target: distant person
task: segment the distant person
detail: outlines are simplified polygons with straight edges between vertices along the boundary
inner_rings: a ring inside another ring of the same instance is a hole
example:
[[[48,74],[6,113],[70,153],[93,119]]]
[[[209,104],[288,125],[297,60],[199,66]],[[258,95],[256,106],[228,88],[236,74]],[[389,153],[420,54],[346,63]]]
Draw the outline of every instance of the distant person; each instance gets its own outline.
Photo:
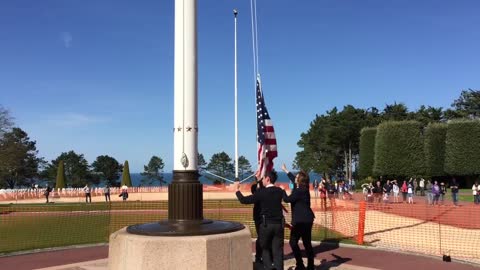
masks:
[[[87,183],[83,189],[84,193],[85,193],[85,197],[86,203],[91,203],[91,190],[89,186],[88,185]]]
[[[393,180],[393,184],[392,187],[394,199],[394,203],[398,203],[399,202],[398,200],[400,188],[399,187],[396,180]]]
[[[327,194],[328,194],[327,196],[329,200],[331,208],[336,207],[335,195],[336,191],[335,186],[331,181],[330,178],[327,178],[326,182]]]
[[[123,201],[126,201],[128,198],[128,187],[125,185],[124,184],[121,188],[121,194],[120,192],[119,197],[121,197]]]
[[[336,184],[337,198],[342,199],[343,199],[343,192],[344,182],[342,181],[337,181]]]
[[[380,203],[382,199],[382,192],[383,190],[381,186],[381,182],[379,181],[377,181],[376,184],[373,189],[374,201],[376,203]]]
[[[479,180],[476,180],[472,187],[473,199],[475,205],[476,205],[480,204],[480,187],[478,181]]]
[[[111,201],[110,194],[110,186],[108,184],[103,188],[104,196],[105,196],[105,200],[106,202],[110,202]]]
[[[372,195],[373,197],[372,190],[373,187],[372,187],[371,183],[365,183],[361,185],[363,194],[364,196],[364,201],[367,202],[372,202]]]
[[[425,196],[425,179],[421,178],[419,184],[420,190],[420,194],[421,196]]]
[[[46,198],[46,203],[49,203],[49,196],[52,191],[52,189],[47,183],[46,187],[46,191],[45,189],[44,194]]]
[[[324,210],[326,210],[327,206],[326,197],[327,199],[327,191],[326,186],[327,184],[325,179],[323,178],[322,178],[319,186],[319,190],[321,203],[321,208]]]
[[[383,197],[384,203],[389,203],[389,197],[392,187],[390,181],[391,180],[386,180],[388,181],[384,184],[383,188],[384,198]]]
[[[406,180],[404,180],[402,184],[400,192],[401,191],[402,193],[403,203],[405,203],[407,199],[408,190],[408,186]]]
[[[430,205],[434,202],[433,201],[432,184],[430,180],[427,180],[426,186],[426,190],[427,200],[428,205]]]
[[[413,181],[414,191],[414,195],[416,196],[419,190],[418,183],[416,178],[414,178]]]
[[[296,187],[289,196],[285,192],[283,196],[284,202],[290,203],[292,210],[292,227],[289,244],[293,251],[296,262],[296,269],[305,269],[300,248],[298,244],[301,237],[307,256],[307,270],[314,270],[314,254],[311,242],[311,238],[314,216],[314,214],[311,208],[309,185],[309,177],[307,173],[301,171],[295,176],[287,170],[284,163],[281,169],[286,172],[291,181],[295,182]]]
[[[289,185],[288,185],[290,190],[293,190],[295,188],[294,183],[289,183]]]
[[[459,186],[457,180],[454,178],[452,178],[452,181],[450,183],[450,187],[452,195],[452,200],[455,206],[458,206],[458,196]]]
[[[408,202],[409,204],[413,204],[413,200],[414,190],[413,183],[411,181],[408,183],[407,194],[408,198]]]
[[[440,200],[442,205],[444,205],[444,199],[447,192],[447,188],[444,182],[442,181],[440,184]]]
[[[265,188],[257,190],[256,193],[248,196],[243,196],[239,189],[240,185],[237,186],[236,195],[241,204],[253,204],[259,201],[261,209],[260,212],[262,220],[260,226],[260,242],[262,249],[262,259],[265,269],[272,269],[283,270],[284,268],[283,256],[284,236],[284,227],[285,222],[283,214],[282,201],[285,191],[274,185],[277,179],[277,175],[275,171],[271,171],[266,176],[261,179]]]
[[[314,194],[315,198],[317,198],[319,194],[319,183],[318,179],[315,179],[313,183]]]
[[[433,199],[432,204],[435,205],[435,204],[437,205],[439,204],[439,200],[441,192],[440,186],[439,186],[437,181],[434,181],[434,183],[432,187],[432,191]]]

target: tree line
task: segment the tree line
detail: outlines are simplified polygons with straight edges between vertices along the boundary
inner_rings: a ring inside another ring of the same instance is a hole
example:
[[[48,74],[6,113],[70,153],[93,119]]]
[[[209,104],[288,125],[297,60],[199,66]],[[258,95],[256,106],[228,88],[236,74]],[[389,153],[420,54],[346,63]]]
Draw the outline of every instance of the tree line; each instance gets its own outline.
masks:
[[[15,126],[14,120],[9,111],[0,105],[0,188],[30,187],[42,180],[57,188],[68,187],[81,187],[86,184],[118,186],[124,184],[131,185],[128,161],[122,164],[113,157],[106,155],[100,155],[90,164],[83,155],[72,151],[62,153],[52,161],[47,161],[39,155],[35,141],[30,138],[27,133],[20,128]],[[232,180],[234,176],[234,162],[224,151],[213,155],[208,164],[202,154],[198,154],[198,165],[201,170],[206,170],[216,175]],[[140,185],[145,186],[166,184],[163,174],[164,162],[161,157],[154,155],[144,167]],[[240,178],[252,173],[250,162],[243,156],[239,156],[239,174]],[[205,173],[204,175],[214,183],[224,183],[223,179]],[[121,182],[119,179],[122,174]]]
[[[422,105],[417,111],[409,111],[405,104],[401,103],[387,104],[382,110],[372,107],[365,109],[347,105],[341,110],[335,107],[321,115],[316,115],[308,130],[300,134],[300,138],[297,144],[301,149],[296,155],[293,167],[301,170],[342,178],[358,177],[358,166],[360,155],[360,142],[361,130],[367,127],[376,127],[385,121],[399,121],[410,120],[417,121],[423,128],[432,123],[444,123],[453,119],[478,119],[480,115],[480,91],[469,89],[461,92],[459,98],[453,101],[450,109]],[[20,128],[15,126],[14,120],[9,111],[0,105],[0,187],[10,187],[29,186],[39,179],[45,179],[52,182],[56,179],[60,160],[64,162],[65,180],[66,186],[79,187],[86,183],[97,184],[101,182],[107,183],[113,186],[118,184],[119,175],[125,170],[125,164],[121,164],[113,157],[106,155],[99,156],[90,164],[83,155],[70,151],[61,153],[55,160],[47,161],[38,155],[35,141],[29,138],[28,134]],[[224,152],[213,154],[208,164],[200,153],[198,167],[227,179],[234,179],[234,161]],[[163,174],[164,164],[163,159],[158,156],[152,156],[149,162],[144,167],[142,185],[164,184]],[[243,178],[252,173],[250,162],[242,155],[239,159],[239,178]],[[215,183],[225,182],[222,179],[203,173],[209,179]]]
[[[301,134],[297,144],[301,149],[296,155],[294,162],[294,168],[340,178],[356,178],[368,175],[364,173],[360,175],[358,170],[353,170],[359,166],[359,159],[369,159],[373,160],[374,156],[369,153],[360,155],[361,147],[372,147],[372,140],[360,146],[360,137],[375,137],[378,129],[367,129],[376,127],[385,122],[398,121],[415,121],[422,129],[430,124],[437,123],[444,123],[456,119],[478,119],[480,115],[480,90],[469,89],[461,91],[460,96],[452,102],[451,108],[434,107],[423,105],[416,111],[410,111],[405,104],[401,103],[388,104],[381,110],[375,107],[366,108],[357,108],[351,105],[345,105],[341,111],[335,107],[324,114],[316,116],[310,124],[310,128]],[[475,151],[480,151],[477,147]]]

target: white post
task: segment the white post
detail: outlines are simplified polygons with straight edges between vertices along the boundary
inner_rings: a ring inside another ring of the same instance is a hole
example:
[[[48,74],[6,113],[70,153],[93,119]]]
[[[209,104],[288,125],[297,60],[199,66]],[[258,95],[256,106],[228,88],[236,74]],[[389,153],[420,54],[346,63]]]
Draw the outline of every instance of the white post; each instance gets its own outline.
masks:
[[[173,171],[197,171],[198,145],[197,96],[197,57],[196,5],[196,0],[175,0],[175,20],[174,82],[174,158]]]
[[[235,181],[239,181],[239,175],[238,154],[238,109],[237,102],[238,104],[237,95],[238,91],[237,70],[237,16],[238,12],[237,9],[233,9],[234,17],[234,74],[234,82],[235,114]]]

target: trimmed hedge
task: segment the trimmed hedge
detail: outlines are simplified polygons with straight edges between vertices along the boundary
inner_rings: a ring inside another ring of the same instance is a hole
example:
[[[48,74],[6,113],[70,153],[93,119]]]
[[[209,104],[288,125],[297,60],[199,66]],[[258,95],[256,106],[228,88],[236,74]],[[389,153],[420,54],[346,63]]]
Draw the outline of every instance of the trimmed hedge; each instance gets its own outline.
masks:
[[[480,175],[480,121],[476,120],[462,120],[458,121],[449,122],[446,137],[445,162],[445,171],[452,175],[460,175],[464,176],[473,175]]]
[[[361,131],[359,147],[359,175],[361,179],[371,176],[373,176],[373,171],[375,156],[375,139],[377,132],[377,128],[363,128]]]
[[[377,133],[375,141],[375,153],[374,174],[390,177],[406,177],[419,176],[425,174],[424,163],[424,149],[422,129],[421,123],[414,121],[388,121],[380,124],[377,128]]]
[[[55,188],[57,189],[61,188],[65,188],[65,179],[64,162],[61,160],[60,160],[58,165],[57,172],[56,180],[56,184]]]
[[[125,161],[123,169],[121,184],[121,186],[126,185],[128,187],[132,187],[131,177],[130,174],[129,169],[129,165],[128,161]]]
[[[425,164],[426,174],[433,177],[440,176],[445,176],[446,174],[444,167],[445,161],[445,144],[447,132],[448,127],[447,124],[437,123],[432,123],[427,126],[424,133],[425,145]]]

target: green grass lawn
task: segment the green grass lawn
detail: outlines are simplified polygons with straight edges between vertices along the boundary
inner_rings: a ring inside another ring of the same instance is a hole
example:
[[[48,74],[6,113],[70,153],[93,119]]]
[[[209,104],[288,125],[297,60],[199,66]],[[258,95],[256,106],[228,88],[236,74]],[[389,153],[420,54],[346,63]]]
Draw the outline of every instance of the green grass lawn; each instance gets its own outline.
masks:
[[[473,203],[473,195],[471,194],[465,195],[467,194],[459,194],[459,201],[465,202],[469,202]]]
[[[153,222],[167,218],[167,204],[163,202],[130,202],[124,203],[120,202],[109,205],[101,203],[85,204],[60,204],[0,205],[0,253],[6,253],[23,250],[94,243],[108,242],[108,238],[111,233],[126,226],[141,223]],[[252,220],[251,207],[239,204],[236,200],[213,200],[204,202],[204,209],[218,209],[218,211],[204,211],[204,217],[208,219],[216,219],[240,222],[249,227],[252,232],[252,237],[256,237],[254,225]],[[340,234],[319,226],[314,226],[312,239],[316,241],[328,239],[335,239],[343,242],[354,243],[354,240],[346,239]],[[228,211],[221,211],[225,208],[243,208],[244,212],[232,213]],[[285,237],[289,238],[289,232],[287,228]]]

